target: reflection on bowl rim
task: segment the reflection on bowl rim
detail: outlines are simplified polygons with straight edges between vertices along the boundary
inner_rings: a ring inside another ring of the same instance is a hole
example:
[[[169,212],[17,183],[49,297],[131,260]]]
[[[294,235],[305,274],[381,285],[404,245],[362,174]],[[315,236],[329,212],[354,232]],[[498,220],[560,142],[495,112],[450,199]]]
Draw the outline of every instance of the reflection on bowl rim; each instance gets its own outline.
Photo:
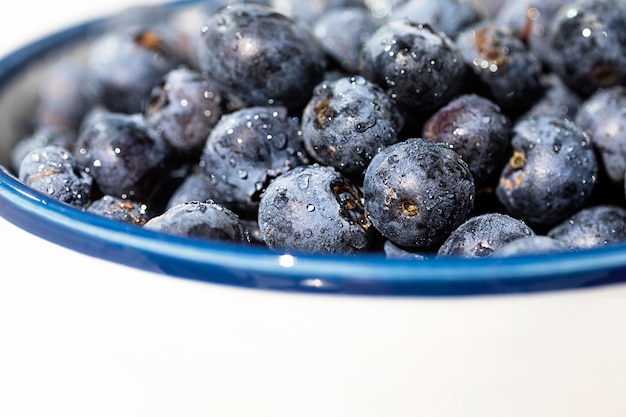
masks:
[[[196,240],[163,234],[103,218],[59,202],[22,184],[7,168],[0,166],[0,216],[33,234],[81,253],[132,267],[176,277],[242,287],[302,292],[402,296],[444,296],[481,295],[547,291],[581,288],[626,282],[626,244],[559,254],[522,256],[509,258],[455,259],[385,259],[383,253],[349,256],[280,254],[265,248]],[[73,40],[81,39],[105,21],[97,19],[58,32],[27,45],[0,59],[0,88],[6,85],[20,70],[45,53]],[[191,4],[197,2],[186,0],[169,4],[173,6]]]

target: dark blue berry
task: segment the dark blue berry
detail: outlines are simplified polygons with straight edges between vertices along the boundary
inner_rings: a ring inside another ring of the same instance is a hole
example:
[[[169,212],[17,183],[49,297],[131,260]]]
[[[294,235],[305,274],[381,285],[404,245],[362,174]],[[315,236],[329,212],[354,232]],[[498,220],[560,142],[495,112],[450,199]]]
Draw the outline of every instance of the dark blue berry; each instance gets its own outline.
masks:
[[[380,24],[365,7],[346,7],[325,9],[311,24],[314,35],[319,39],[325,52],[336,64],[339,68],[349,75],[356,75],[359,71],[360,52],[364,44]]]
[[[439,245],[460,224],[465,220],[474,206],[475,186],[469,167],[459,154],[443,143],[426,141],[420,138],[411,138],[385,148],[373,158],[366,171],[363,183],[363,190],[365,205],[373,225],[384,237],[401,246],[431,249]]]
[[[143,226],[151,217],[146,204],[132,200],[124,199],[114,196],[104,195],[90,203],[85,209],[87,212],[116,221],[138,226]]]
[[[100,103],[113,112],[132,113],[142,112],[153,88],[165,74],[176,67],[186,62],[178,44],[183,37],[166,27],[158,26],[130,26],[108,31],[93,41],[89,51],[88,69]]]
[[[609,204],[604,204],[595,206],[585,207],[548,231],[547,235],[563,242],[570,248],[575,250],[582,249],[586,249],[618,244],[626,242],[626,209],[621,206]]]
[[[462,156],[467,163],[473,176],[476,187],[486,183],[498,167],[508,148],[511,131],[511,123],[509,119],[494,102],[484,97],[474,94],[464,94],[451,101],[430,117],[424,124],[422,135],[423,139],[446,143]]]
[[[512,155],[502,171],[496,190],[496,195],[509,214],[535,226],[549,226],[561,221],[581,208],[589,201],[597,181],[598,165],[591,141],[587,133],[577,125],[567,119],[544,116],[538,116],[518,121],[513,128]]]
[[[549,60],[551,69],[562,78],[565,83],[585,98],[597,89],[626,83],[626,24],[626,3],[622,0],[578,0],[561,8],[554,19],[550,39]]]
[[[285,107],[271,106],[258,106],[241,109],[224,115],[210,133],[201,156],[200,163],[213,185],[216,193],[213,199],[239,213],[254,213],[258,207],[259,196],[269,182],[278,175],[296,166],[309,163],[302,140],[299,121],[290,117]]]
[[[365,8],[365,4],[367,0],[317,0],[313,1],[307,0],[266,0],[269,5],[279,12],[291,17],[299,19],[310,24],[317,19],[328,10],[340,10],[344,8],[354,8],[358,7]]]
[[[64,130],[76,130],[82,119],[95,102],[96,98],[96,90],[93,85],[90,72],[83,63],[74,56],[70,55],[54,62],[45,69],[45,73],[39,82],[37,93],[37,101],[35,109],[35,118],[38,126],[47,126]]]
[[[622,86],[615,86],[604,89],[600,89],[582,102],[575,119],[576,123],[588,133],[600,159],[602,168],[612,183],[623,184],[626,168],[626,111],[626,88]]]
[[[380,85],[393,99],[413,112],[422,113],[430,113],[443,105],[460,92],[466,68],[460,51],[455,43],[444,33],[436,30],[425,22],[414,22],[404,19],[388,21],[377,29],[363,47],[360,65],[360,74],[371,81]]]
[[[422,23],[428,23],[453,38],[463,29],[482,20],[486,14],[479,2],[464,0],[407,0],[391,8],[391,16],[387,19],[408,19],[415,22]]]
[[[187,67],[179,67],[168,72],[153,89],[151,93],[144,111],[146,123],[164,137],[171,146],[183,154],[195,154],[202,149],[210,132],[220,118],[223,112],[221,92],[198,72]]]
[[[27,154],[32,151],[50,145],[57,145],[69,151],[71,151],[73,145],[76,139],[76,133],[72,130],[66,128],[58,127],[51,125],[43,125],[38,127],[33,131],[20,139],[10,150],[10,166],[14,172],[18,172],[20,165]]]
[[[201,30],[201,38],[198,44],[198,63],[203,73],[209,78],[215,81],[227,91],[242,98],[244,102],[257,106],[282,105],[294,110],[300,110],[309,99],[314,86],[322,81],[326,65],[325,54],[320,42],[312,33],[310,27],[299,20],[288,17],[271,8],[254,4],[239,4],[226,7],[211,16]]]
[[[67,149],[61,146],[52,144],[32,150],[25,155],[19,167],[18,178],[28,186],[57,200],[74,206],[83,207],[89,203],[92,192],[93,184],[92,177],[78,168],[72,155]]]
[[[369,249],[372,234],[370,222],[366,214],[360,189],[332,167],[314,164],[297,167],[275,178],[269,185],[261,197],[258,212],[258,220],[261,236],[269,248],[279,251],[315,253],[348,254],[363,252]]]
[[[519,115],[528,109],[541,95],[543,91],[540,80],[542,72],[542,63],[514,33],[506,26],[487,21],[469,27],[460,32],[456,39],[464,61],[478,80],[484,85],[492,100],[496,102],[505,112],[513,116]]]
[[[214,200],[217,195],[214,184],[204,170],[199,164],[196,164],[189,168],[170,196],[166,204],[166,209],[170,208],[176,204],[194,201],[203,201]]]
[[[236,214],[227,208],[211,201],[203,202],[192,201],[175,205],[161,214],[151,218],[143,227],[150,230],[185,237],[204,240],[235,243],[247,245],[251,243],[250,232]]]
[[[493,18],[498,24],[506,26],[519,38],[527,44],[529,49],[533,53],[544,62],[548,62],[550,54],[549,39],[553,20],[561,7],[568,3],[571,3],[576,0],[545,0],[530,2],[515,0],[505,0]]]
[[[386,259],[410,259],[421,260],[426,259],[426,255],[421,253],[415,252],[407,248],[401,247],[389,240],[385,240],[383,245],[383,249]]]
[[[571,120],[575,120],[576,115],[583,100],[579,95],[562,81],[562,79],[555,74],[551,72],[541,76],[542,87],[544,91],[543,95],[523,114],[519,117],[530,117],[544,115],[556,117],[563,117]]]
[[[540,235],[534,235],[516,239],[506,244],[493,252],[491,256],[496,257],[505,257],[527,255],[548,254],[565,252],[569,250],[568,246],[564,242],[548,236]]]
[[[404,119],[400,110],[393,100],[377,85],[360,76],[350,76],[322,83],[316,87],[310,100],[302,113],[302,131],[304,143],[309,154],[320,164],[332,166],[345,175],[361,177],[373,157],[383,148],[397,142],[404,123]]]
[[[455,229],[440,247],[437,252],[437,258],[451,257],[476,258],[489,256],[507,244],[517,239],[534,236],[535,232],[521,220],[515,218],[505,214],[497,213],[485,213],[468,219]]]
[[[147,126],[142,116],[137,114],[113,113],[103,112],[95,116],[81,128],[73,152],[77,165],[92,176],[100,191],[105,194],[147,202],[157,190],[160,182],[170,170],[175,162],[172,148],[157,132]]]

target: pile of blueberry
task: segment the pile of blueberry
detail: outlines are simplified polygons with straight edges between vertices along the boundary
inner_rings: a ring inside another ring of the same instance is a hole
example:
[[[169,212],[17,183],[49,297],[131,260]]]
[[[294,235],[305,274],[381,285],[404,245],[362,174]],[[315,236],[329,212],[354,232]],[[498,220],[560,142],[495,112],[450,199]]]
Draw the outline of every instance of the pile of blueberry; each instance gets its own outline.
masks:
[[[532,5],[514,0],[486,2],[455,0],[327,0],[322,2],[257,0],[226,3],[203,1],[182,8],[140,7],[111,20],[102,33],[90,40],[86,58],[59,58],[42,80],[32,128],[12,150],[12,168],[21,181],[53,198],[93,214],[169,234],[243,244],[296,253],[356,254],[379,253],[391,258],[425,258],[505,256],[584,249],[626,242],[626,0],[541,0]]]

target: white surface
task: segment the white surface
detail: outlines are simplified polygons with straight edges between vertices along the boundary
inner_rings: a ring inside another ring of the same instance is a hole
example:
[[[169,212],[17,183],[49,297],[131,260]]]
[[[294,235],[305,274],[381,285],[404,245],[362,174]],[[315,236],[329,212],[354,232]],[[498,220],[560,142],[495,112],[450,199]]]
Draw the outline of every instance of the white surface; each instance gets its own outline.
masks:
[[[210,285],[149,274],[77,254],[27,234],[0,218],[0,239],[3,249],[0,287],[0,416],[131,417],[175,416],[332,417],[424,416],[531,417],[626,417],[626,286],[526,296],[454,299],[378,299],[276,294]],[[119,6],[121,1],[86,3],[61,0],[40,3],[12,2],[12,12],[0,15],[0,55],[42,34]]]

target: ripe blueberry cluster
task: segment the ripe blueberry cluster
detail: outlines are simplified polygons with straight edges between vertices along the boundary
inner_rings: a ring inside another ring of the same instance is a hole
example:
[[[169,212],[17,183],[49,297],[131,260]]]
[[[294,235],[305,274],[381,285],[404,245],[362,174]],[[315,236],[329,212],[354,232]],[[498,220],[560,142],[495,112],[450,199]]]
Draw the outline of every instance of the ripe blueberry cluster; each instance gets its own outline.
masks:
[[[626,0],[554,0],[537,2],[450,0],[397,0],[393,1],[341,0],[321,2],[291,1],[256,0],[232,2],[200,2],[167,12],[159,6],[118,16],[87,44],[87,58],[59,58],[42,79],[31,129],[12,149],[11,166],[20,180],[44,194],[90,213],[167,234],[266,247],[274,251],[347,255],[375,253],[391,258],[499,257],[586,249],[626,242],[626,19]]]

